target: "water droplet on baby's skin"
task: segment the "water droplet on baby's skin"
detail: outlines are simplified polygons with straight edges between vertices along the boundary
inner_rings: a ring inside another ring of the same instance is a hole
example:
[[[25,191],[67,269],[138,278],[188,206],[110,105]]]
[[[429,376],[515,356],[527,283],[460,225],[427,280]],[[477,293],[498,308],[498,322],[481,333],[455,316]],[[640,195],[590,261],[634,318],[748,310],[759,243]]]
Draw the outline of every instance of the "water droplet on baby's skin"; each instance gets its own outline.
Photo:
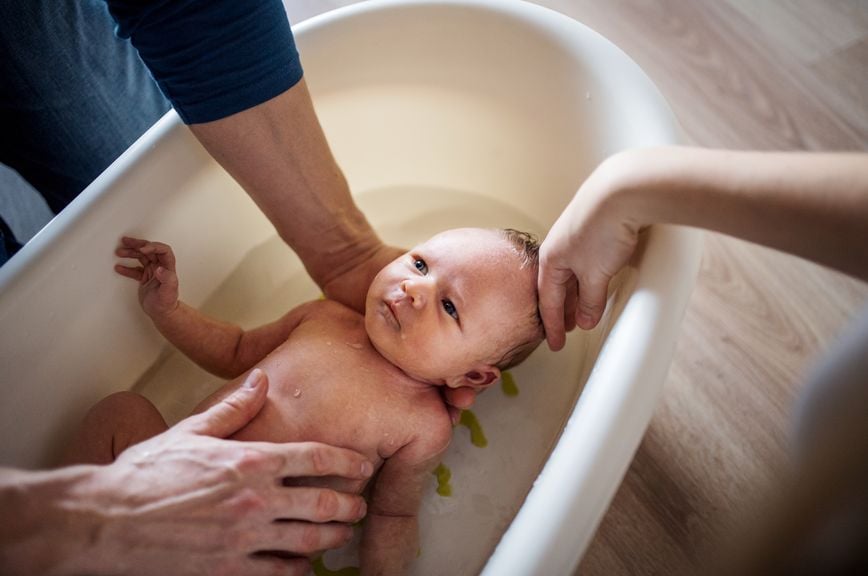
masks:
[[[298,398],[301,397],[302,393],[301,389],[296,388],[293,392],[292,395],[294,398]]]

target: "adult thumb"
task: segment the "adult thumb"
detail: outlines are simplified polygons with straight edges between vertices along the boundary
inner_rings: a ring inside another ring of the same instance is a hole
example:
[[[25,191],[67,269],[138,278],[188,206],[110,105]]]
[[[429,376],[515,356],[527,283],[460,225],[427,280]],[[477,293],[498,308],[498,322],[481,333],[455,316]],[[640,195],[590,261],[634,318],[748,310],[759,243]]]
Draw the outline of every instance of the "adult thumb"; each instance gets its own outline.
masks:
[[[261,369],[254,369],[248,375],[245,381],[227,396],[204,412],[188,417],[178,425],[193,433],[221,438],[226,438],[241,429],[257,415],[263,406],[267,395],[268,383],[266,374]]]
[[[606,304],[606,299],[608,288],[608,278],[604,277],[599,277],[591,281],[579,282],[579,300],[576,312],[576,322],[579,327],[585,330],[589,330],[595,327],[601,318]]]

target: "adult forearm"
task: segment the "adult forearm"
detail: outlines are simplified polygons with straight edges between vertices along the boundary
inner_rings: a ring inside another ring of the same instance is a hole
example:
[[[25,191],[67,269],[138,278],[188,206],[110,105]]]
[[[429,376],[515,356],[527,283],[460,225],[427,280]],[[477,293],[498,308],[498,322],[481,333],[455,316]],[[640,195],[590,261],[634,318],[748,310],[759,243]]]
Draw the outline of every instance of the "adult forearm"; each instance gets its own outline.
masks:
[[[217,121],[189,126],[210,153],[246,190],[275,226],[279,234],[299,255],[314,280],[322,287],[351,268],[372,257],[382,248],[382,244],[362,213],[353,202],[347,183],[330,150],[314,110],[305,81],[303,80],[279,96],[252,108]]]
[[[709,229],[791,253],[868,280],[868,155],[856,153],[787,153],[741,152],[692,148],[662,148],[629,151],[612,158],[605,171],[617,181],[613,200],[624,204],[639,224],[670,223]]]
[[[102,522],[89,487],[98,467],[93,466],[78,466],[49,472],[27,472],[0,468],[0,507],[4,519],[0,526],[0,573],[11,576],[20,575],[30,576],[96,573],[88,563],[96,554]]]

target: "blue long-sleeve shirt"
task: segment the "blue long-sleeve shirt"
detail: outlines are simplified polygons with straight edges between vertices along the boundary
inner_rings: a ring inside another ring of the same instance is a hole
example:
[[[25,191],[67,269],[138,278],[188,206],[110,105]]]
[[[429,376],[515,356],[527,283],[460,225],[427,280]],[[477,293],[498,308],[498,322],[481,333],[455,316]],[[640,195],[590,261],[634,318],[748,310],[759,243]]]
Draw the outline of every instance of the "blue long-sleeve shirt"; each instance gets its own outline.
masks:
[[[117,23],[116,32],[118,36],[130,39],[162,91],[186,124],[202,123],[220,119],[262,103],[282,93],[302,79],[303,71],[284,7],[280,0],[106,0],[110,12]]]

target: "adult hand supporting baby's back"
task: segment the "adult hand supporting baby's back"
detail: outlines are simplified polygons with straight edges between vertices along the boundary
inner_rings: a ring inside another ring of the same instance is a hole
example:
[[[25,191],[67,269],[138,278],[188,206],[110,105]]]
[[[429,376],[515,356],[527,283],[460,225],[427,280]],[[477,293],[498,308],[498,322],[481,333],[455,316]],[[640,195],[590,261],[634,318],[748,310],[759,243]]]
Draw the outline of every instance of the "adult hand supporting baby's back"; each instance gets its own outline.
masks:
[[[319,488],[283,487],[283,477],[333,475],[356,479],[370,476],[373,467],[363,456],[351,451],[314,443],[276,444],[223,440],[253,419],[264,404],[268,385],[265,374],[255,369],[240,389],[205,412],[190,417],[160,436],[126,450],[111,467],[116,478],[128,486],[128,497],[116,503],[110,534],[119,534],[124,540],[133,537],[141,556],[133,559],[126,545],[112,552],[121,553],[125,563],[149,563],[149,568],[134,570],[145,574],[194,574],[209,573],[244,574],[274,573],[276,563],[284,568],[284,573],[306,573],[309,568],[306,559],[289,560],[264,551],[304,555],[345,544],[352,537],[351,527],[340,523],[358,521],[366,512],[363,498]]]
[[[253,419],[265,403],[268,383],[264,373],[254,369],[240,388],[206,411],[190,417],[161,434],[127,449],[109,466],[73,466],[50,472],[8,472],[8,484],[19,489],[3,491],[12,514],[21,520],[17,534],[0,538],[0,569],[4,574],[83,573],[106,573],[178,576],[200,574],[307,574],[310,562],[301,556],[346,544],[353,534],[347,523],[358,521],[367,511],[362,497],[320,488],[282,486],[285,477],[338,476],[359,480],[371,476],[373,465],[359,453],[316,443],[279,444],[223,440]],[[21,492],[34,496],[16,507],[15,495]],[[45,538],[45,526],[55,526],[50,536]]]

